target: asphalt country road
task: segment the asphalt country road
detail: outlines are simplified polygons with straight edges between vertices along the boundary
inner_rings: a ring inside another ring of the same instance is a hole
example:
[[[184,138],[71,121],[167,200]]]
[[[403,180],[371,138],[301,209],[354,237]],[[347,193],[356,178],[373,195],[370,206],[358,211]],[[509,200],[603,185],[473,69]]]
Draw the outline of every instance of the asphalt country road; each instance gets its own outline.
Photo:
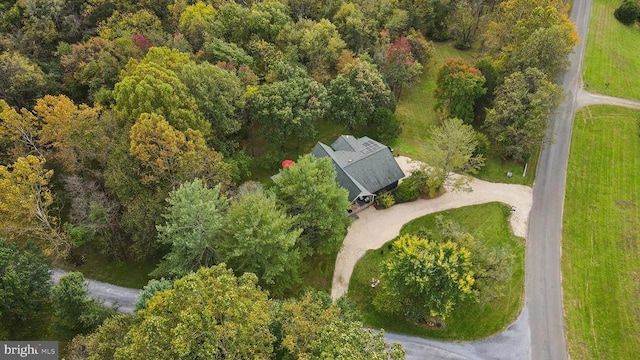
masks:
[[[529,321],[531,337],[531,358],[535,360],[563,360],[568,358],[565,335],[563,307],[562,303],[561,254],[562,222],[566,181],[566,174],[574,113],[576,109],[576,97],[581,88],[581,71],[591,8],[591,0],[580,0],[572,2],[571,20],[576,24],[580,42],[569,57],[570,67],[568,71],[560,80],[564,89],[565,99],[550,119],[550,125],[547,132],[547,144],[543,149],[540,156],[533,191],[533,206],[530,214],[526,256],[526,304],[529,314]]]

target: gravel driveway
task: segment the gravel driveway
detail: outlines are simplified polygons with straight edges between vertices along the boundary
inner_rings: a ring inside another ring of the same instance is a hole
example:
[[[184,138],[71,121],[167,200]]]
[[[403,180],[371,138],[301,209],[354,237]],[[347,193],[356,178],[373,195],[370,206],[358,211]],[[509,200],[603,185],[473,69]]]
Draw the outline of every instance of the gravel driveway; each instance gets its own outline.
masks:
[[[510,217],[510,224],[515,235],[526,238],[528,218],[532,203],[532,190],[529,186],[494,183],[473,179],[470,185],[473,191],[467,192],[460,192],[448,191],[438,198],[399,204],[384,210],[377,210],[372,207],[358,213],[359,219],[353,222],[349,229],[342,248],[337,256],[333,279],[331,295],[334,300],[342,296],[347,292],[351,275],[354,267],[358,260],[363,257],[367,250],[377,249],[398,235],[401,228],[404,224],[411,220],[428,214],[470,205],[474,205],[497,201],[513,206],[515,210]],[[396,157],[397,161],[406,174],[419,165],[405,157]]]

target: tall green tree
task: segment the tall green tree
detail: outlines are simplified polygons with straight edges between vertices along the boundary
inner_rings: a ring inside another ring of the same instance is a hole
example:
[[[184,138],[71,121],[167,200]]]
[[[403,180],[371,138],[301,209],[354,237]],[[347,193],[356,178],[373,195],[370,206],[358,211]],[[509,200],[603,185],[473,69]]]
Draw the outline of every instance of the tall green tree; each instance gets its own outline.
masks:
[[[517,72],[510,75],[497,90],[493,108],[488,111],[485,123],[485,128],[488,136],[497,151],[503,158],[524,163],[542,143],[548,123],[548,118],[551,112],[558,104],[562,94],[559,86],[548,80],[547,76],[540,70],[533,68],[529,68],[522,72]]]
[[[223,264],[217,266],[201,269],[176,281],[173,289],[157,293],[147,304],[147,308],[138,312],[140,322],[134,325],[127,335],[124,343],[115,353],[115,359],[130,359],[134,358],[157,359],[203,358],[228,359],[270,359],[273,352],[273,336],[270,332],[269,327],[273,320],[272,304],[264,291],[258,289],[256,276],[248,273],[238,277]]]
[[[436,220],[437,234],[430,234],[433,241],[448,242],[453,242],[467,249],[471,252],[471,257],[475,282],[474,285],[478,292],[479,299],[484,302],[488,302],[503,295],[503,291],[510,280],[514,265],[514,256],[504,247],[489,247],[484,239],[475,237],[464,229],[461,225],[447,218],[437,215]]]
[[[538,29],[544,28],[563,23],[571,27],[568,15],[569,6],[565,1],[559,0],[508,0],[500,3],[492,17],[492,21],[490,22],[484,35],[485,46],[491,51],[503,51],[505,55],[509,54],[515,48],[522,45],[524,41],[531,34]]]
[[[115,85],[114,93],[115,103],[115,111],[127,123],[133,123],[144,113],[152,113],[161,115],[173,126],[179,130],[184,131],[188,129],[199,130],[204,135],[209,135],[211,127],[210,123],[206,122],[198,108],[195,100],[187,88],[174,71],[168,68],[170,65],[144,61]]]
[[[162,216],[165,222],[157,227],[159,244],[170,246],[170,250],[158,267],[152,272],[152,276],[165,276],[171,278],[178,278],[195,271],[202,267],[212,266],[219,262],[219,256],[218,243],[224,234],[224,220],[228,205],[228,200],[222,192],[220,185],[210,189],[201,181],[197,179],[191,182],[184,183],[177,189],[171,192],[167,199],[168,207],[166,213]]]
[[[568,56],[572,51],[577,41],[574,28],[564,23],[560,25],[554,25],[550,27],[537,29],[519,46],[510,54],[507,60],[507,70],[510,72],[523,71],[529,68],[537,68],[547,75],[547,77],[552,79],[566,71],[569,65]]]
[[[475,281],[472,269],[471,254],[467,249],[452,242],[436,243],[414,236],[404,235],[394,242],[389,260],[383,266],[381,283],[373,304],[381,311],[388,311],[397,315],[403,315],[414,321],[420,321],[429,316],[437,316],[445,320],[462,300],[472,299],[477,296],[474,286]]]
[[[345,2],[340,7],[334,16],[332,21],[336,26],[348,47],[355,52],[360,52],[368,49],[374,44],[377,37],[375,30],[375,24],[365,18],[360,6],[351,2]]]
[[[328,97],[330,104],[330,108],[328,112],[333,120],[341,124],[347,124],[348,128],[352,130],[367,126],[372,114],[381,107],[395,111],[395,100],[390,90],[374,66],[364,61],[356,61],[347,65],[336,78],[332,80],[328,88]]]
[[[441,180],[437,182],[442,184],[449,183],[455,173],[461,173],[463,176],[455,178],[451,184],[456,189],[464,189],[470,179],[466,175],[475,173],[484,166],[484,156],[478,152],[480,134],[475,131],[471,125],[466,124],[460,119],[453,118],[445,120],[443,124],[434,130],[431,137],[428,141],[429,152],[427,162],[429,169],[424,168],[423,171],[431,172],[432,175]]]
[[[223,152],[228,157],[237,147],[231,136],[241,130],[243,124],[241,112],[245,104],[244,94],[245,88],[237,74],[206,62],[198,63],[190,62],[181,66],[178,76],[187,87],[204,117],[211,125],[211,142],[215,149]]]
[[[462,59],[456,58],[448,58],[438,71],[436,79],[436,88],[434,91],[434,97],[436,100],[436,108],[442,112],[445,118],[450,117],[460,119],[467,123],[472,123],[474,119],[474,105],[476,100],[484,94],[486,90],[483,86],[485,79],[481,72],[476,68],[465,63]]]
[[[216,9],[210,4],[198,0],[195,4],[187,6],[180,16],[179,20],[178,29],[187,39],[194,50],[200,50],[204,42],[205,33],[211,33],[214,29],[215,21],[215,17],[217,13]]]
[[[274,180],[275,184],[274,191],[280,205],[285,208],[288,214],[295,217],[297,226],[304,229],[299,243],[303,253],[308,254],[314,251],[322,253],[331,253],[339,249],[346,234],[346,229],[350,222],[346,212],[349,207],[348,195],[347,190],[339,186],[336,181],[336,171],[330,158],[316,158],[312,155],[308,154],[299,158],[295,165],[281,170],[278,177]]]
[[[0,338],[7,340],[21,340],[41,335],[37,332],[45,317],[50,300],[51,283],[50,260],[42,254],[38,247],[31,243],[21,247],[0,237],[0,288]]]
[[[259,189],[242,193],[230,206],[224,228],[225,236],[220,242],[220,250],[221,260],[225,262],[238,273],[251,272],[257,275],[261,286],[276,295],[280,295],[298,280],[298,273],[302,262],[301,251],[297,247],[297,241],[303,229],[295,228],[296,221],[278,206],[274,196]]]
[[[67,359],[72,360],[114,360],[116,350],[122,346],[123,340],[134,325],[139,322],[139,318],[128,314],[118,314],[107,319],[98,327],[96,331],[88,335],[78,335],[68,344],[68,355]]]
[[[146,52],[150,46],[163,46],[165,39],[165,34],[160,20],[155,14],[148,10],[143,9],[135,12],[126,12],[114,11],[109,18],[99,24],[97,31],[99,36],[107,40],[130,39],[135,36],[141,36],[145,43],[140,43]]]
[[[324,86],[297,70],[292,70],[297,73],[292,77],[259,86],[255,91],[251,91],[248,101],[249,117],[261,130],[265,139],[272,144],[284,150],[288,138],[294,134],[298,139],[298,144],[301,139],[310,139],[315,133],[315,124],[323,115],[327,106],[326,93]]]
[[[115,311],[104,306],[101,301],[88,297],[89,293],[87,284],[81,272],[73,272],[64,275],[56,286],[52,290],[52,302],[55,313],[55,318],[51,325],[53,329],[69,339],[73,338],[76,334],[87,334],[94,331],[109,317],[114,315]]]
[[[288,26],[280,32],[279,39],[290,52],[297,56],[299,61],[307,67],[308,72],[316,81],[323,82],[333,77],[337,61],[341,52],[346,46],[339,33],[335,25],[325,18],[317,22],[312,20],[301,18],[296,23]]]

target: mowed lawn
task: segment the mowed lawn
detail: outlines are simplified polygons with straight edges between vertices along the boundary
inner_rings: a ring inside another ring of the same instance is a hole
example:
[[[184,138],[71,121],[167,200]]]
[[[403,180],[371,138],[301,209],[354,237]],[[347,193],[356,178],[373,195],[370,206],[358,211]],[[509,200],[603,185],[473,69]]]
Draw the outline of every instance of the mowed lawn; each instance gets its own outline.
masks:
[[[586,90],[618,97],[640,100],[640,55],[640,29],[636,26],[625,26],[615,19],[613,12],[623,1],[603,0],[593,0],[584,65],[584,85]]]
[[[433,92],[436,86],[436,78],[437,72],[447,58],[461,58],[472,65],[476,63],[476,54],[472,51],[462,51],[455,49],[451,43],[434,43],[435,52],[430,62],[424,66],[423,73],[412,86],[404,89],[396,110],[397,118],[403,129],[402,134],[390,144],[395,150],[397,154],[407,156],[416,160],[425,161],[429,150],[426,140],[430,137],[433,127],[438,126],[440,122],[440,115],[434,108],[435,103]],[[524,164],[507,162],[492,154],[485,154],[486,160],[485,167],[475,176],[486,181],[529,185],[533,184],[537,160],[537,153],[532,157],[526,173],[524,173]],[[514,175],[510,178],[506,176],[508,171]]]
[[[568,169],[564,216],[562,262],[565,316],[569,350],[572,359],[638,359],[640,355],[640,188],[640,141],[639,126],[640,112],[621,108],[605,106],[595,106],[580,110],[575,117]]]
[[[364,323],[368,326],[395,332],[424,337],[451,340],[471,340],[484,338],[497,333],[515,321],[521,310],[523,304],[524,282],[524,240],[512,234],[508,223],[509,207],[499,203],[490,203],[486,204],[464,207],[416,218],[402,227],[400,234],[434,231],[436,215],[441,215],[460,224],[477,239],[482,239],[490,247],[505,248],[513,257],[511,279],[500,294],[488,303],[478,303],[470,301],[460,304],[450,317],[446,319],[444,328],[433,329],[411,323],[400,317],[377,312],[372,304],[376,289],[370,286],[372,278],[379,278],[382,265],[388,258],[391,241],[377,250],[371,250],[357,263],[351,278],[348,296],[355,301],[364,318]]]
[[[434,43],[435,51],[432,58],[428,63],[424,65],[423,72],[412,86],[404,89],[396,110],[397,117],[403,129],[402,135],[391,144],[400,154],[419,160],[424,160],[424,155],[428,151],[424,141],[430,136],[432,127],[439,124],[439,114],[434,108],[435,103],[433,92],[436,86],[436,75],[438,70],[447,58],[461,58],[471,64],[475,62],[472,58],[474,53],[470,51],[461,51],[454,48],[452,43]]]

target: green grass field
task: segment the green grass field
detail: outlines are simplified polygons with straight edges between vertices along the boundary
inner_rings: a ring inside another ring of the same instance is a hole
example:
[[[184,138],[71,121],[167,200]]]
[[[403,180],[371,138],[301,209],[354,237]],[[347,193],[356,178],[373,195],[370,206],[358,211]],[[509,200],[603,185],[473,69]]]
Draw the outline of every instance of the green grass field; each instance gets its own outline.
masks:
[[[455,49],[451,43],[433,43],[436,50],[432,59],[424,68],[423,73],[412,86],[404,90],[396,110],[396,114],[403,129],[402,135],[390,145],[395,148],[397,154],[404,155],[416,160],[424,161],[429,150],[426,144],[426,140],[430,135],[433,127],[439,125],[440,115],[434,108],[435,101],[433,97],[437,71],[447,58],[454,57],[459,57],[470,63],[475,63],[474,53],[470,51],[462,51]],[[537,159],[537,153],[529,164],[526,176],[522,176],[525,164],[506,162],[496,156],[488,154],[485,167],[475,176],[481,179],[493,182],[498,182],[529,185],[533,184]],[[507,172],[511,172],[515,175],[510,178],[506,177]]]
[[[479,239],[483,239],[491,245],[508,249],[514,256],[512,278],[504,290],[503,295],[486,304],[469,302],[461,304],[447,320],[444,329],[432,329],[416,325],[399,318],[377,312],[371,304],[376,290],[370,286],[371,279],[379,277],[380,269],[388,254],[388,243],[379,249],[369,251],[356,265],[350,283],[348,296],[354,300],[362,313],[366,325],[391,331],[425,337],[450,340],[468,340],[484,338],[496,333],[503,329],[516,319],[523,305],[524,281],[524,241],[511,233],[507,218],[510,212],[508,206],[497,203],[482,204],[438,213],[457,222]],[[406,223],[400,233],[414,233],[421,229],[429,230],[435,228],[435,218],[437,214],[431,214]]]
[[[615,19],[613,13],[622,1],[602,0],[593,0],[585,58],[583,75],[585,90],[596,92],[618,97],[640,100],[640,56],[640,28],[631,26],[625,26]],[[608,89],[604,84],[609,83]]]
[[[454,48],[452,43],[434,43],[435,51],[431,60],[424,66],[423,73],[412,86],[403,90],[400,100],[397,105],[396,114],[403,129],[402,135],[391,144],[399,153],[417,160],[424,160],[424,155],[428,150],[425,146],[425,139],[429,137],[432,127],[437,125],[439,121],[439,114],[434,108],[435,102],[433,95],[437,71],[448,57],[461,58],[473,64],[472,55],[475,53],[468,51],[461,51]]]
[[[637,302],[640,297],[640,142],[639,124],[640,112],[614,107],[599,106],[582,109],[576,115],[572,139],[568,169],[564,216],[562,261],[564,304],[569,352],[572,359],[637,359],[640,352],[640,306]]]

